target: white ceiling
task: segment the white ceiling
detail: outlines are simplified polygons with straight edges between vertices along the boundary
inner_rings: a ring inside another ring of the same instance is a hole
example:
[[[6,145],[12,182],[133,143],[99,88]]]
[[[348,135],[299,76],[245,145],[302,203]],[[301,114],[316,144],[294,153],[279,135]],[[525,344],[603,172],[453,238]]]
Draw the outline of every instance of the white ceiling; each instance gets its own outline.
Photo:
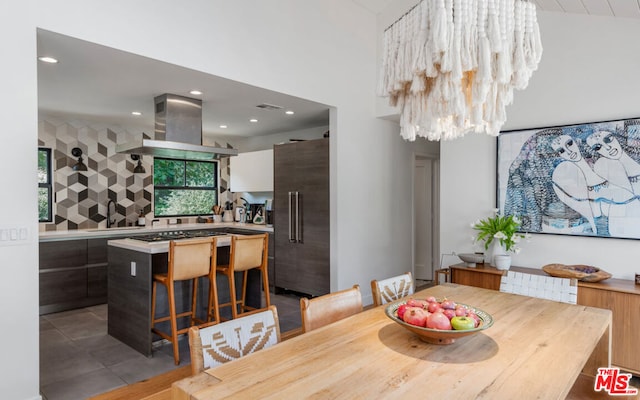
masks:
[[[329,106],[237,82],[200,72],[47,31],[39,30],[37,34],[39,56],[52,56],[60,61],[56,64],[38,63],[38,100],[40,113],[58,116],[68,116],[130,127],[139,127],[148,134],[154,130],[154,97],[166,93],[201,99],[203,103],[203,132],[207,134],[249,137],[329,125]],[[282,106],[281,110],[264,110],[255,106],[264,103]],[[198,97],[188,93],[195,88],[204,94]],[[134,110],[144,113],[139,118],[130,114]],[[295,115],[285,115],[286,110],[293,110]],[[249,122],[250,117],[258,119],[257,123]],[[221,124],[228,125],[226,129],[219,128]]]
[[[544,11],[583,14],[603,16],[610,16],[622,18],[640,18],[640,0],[529,0],[537,5],[538,10]],[[394,1],[394,0],[352,0],[376,14],[378,14]]]
[[[38,95],[40,112],[55,115],[67,115],[139,128],[152,131],[154,119],[154,96],[169,93],[203,99],[203,134],[243,137],[256,136],[328,125],[329,106],[248,85],[196,71],[43,30],[38,30],[38,54],[56,57],[60,62],[56,64],[38,63]],[[640,18],[640,0],[531,0],[543,11],[629,18]],[[393,0],[352,0],[356,3],[376,14],[388,7]],[[256,108],[261,102],[282,106],[283,110],[273,111]],[[201,90],[204,94],[200,96],[194,96],[187,93],[193,89]],[[130,114],[134,110],[143,112],[143,116],[135,117]],[[290,117],[283,113],[289,108],[296,113]],[[258,123],[249,122],[250,117],[258,119]],[[226,129],[219,128],[223,124],[228,125]]]

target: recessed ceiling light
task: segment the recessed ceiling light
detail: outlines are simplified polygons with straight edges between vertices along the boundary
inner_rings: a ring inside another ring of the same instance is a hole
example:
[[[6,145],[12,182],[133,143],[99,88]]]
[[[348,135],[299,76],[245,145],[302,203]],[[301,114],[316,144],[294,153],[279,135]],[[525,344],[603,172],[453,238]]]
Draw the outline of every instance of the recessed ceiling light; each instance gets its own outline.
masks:
[[[253,123],[254,123],[258,122],[258,120],[254,118],[248,120]]]
[[[142,114],[141,112],[137,111],[132,111],[131,114],[135,116],[141,116]]]
[[[45,56],[37,58],[40,59],[38,60],[48,63],[58,63],[58,60],[52,57]]]
[[[202,95],[202,92],[198,90],[192,90],[191,89],[190,94],[195,95]]]
[[[220,125],[219,127],[223,129],[225,129],[229,126],[225,125]]]
[[[288,115],[293,115],[294,113],[295,112],[291,110],[287,110],[285,113]]]

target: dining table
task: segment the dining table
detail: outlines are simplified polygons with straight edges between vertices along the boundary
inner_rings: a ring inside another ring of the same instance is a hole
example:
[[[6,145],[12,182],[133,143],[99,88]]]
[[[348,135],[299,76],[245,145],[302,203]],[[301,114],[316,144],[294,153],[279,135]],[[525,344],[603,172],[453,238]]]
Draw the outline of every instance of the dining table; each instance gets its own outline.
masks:
[[[430,296],[468,305],[488,313],[493,319],[493,325],[474,334],[456,339],[452,344],[429,344],[385,315],[386,305],[370,308],[353,316],[292,338],[267,348],[176,382],[172,386],[172,398],[176,400],[191,399],[465,399],[564,399],[581,373],[596,376],[598,368],[610,367],[611,361],[611,311],[602,309],[506,293],[469,286],[446,283],[418,291],[409,297],[424,299]]]

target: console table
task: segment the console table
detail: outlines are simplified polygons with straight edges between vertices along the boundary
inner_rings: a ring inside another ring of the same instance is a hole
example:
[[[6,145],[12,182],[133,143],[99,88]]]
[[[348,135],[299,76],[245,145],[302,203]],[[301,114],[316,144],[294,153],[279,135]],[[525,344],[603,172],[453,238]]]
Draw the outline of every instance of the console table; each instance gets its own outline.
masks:
[[[635,281],[611,278],[600,282],[594,283],[578,281],[578,287],[577,304],[612,310],[612,364],[635,375],[640,375],[640,358],[637,351],[638,343],[635,341],[640,330],[640,285],[635,285]],[[478,264],[474,267],[469,267],[464,264],[449,265],[451,282],[466,285],[495,290],[499,290],[501,277],[508,271],[499,270],[486,264]],[[513,266],[509,269],[517,272],[548,276],[541,269]]]

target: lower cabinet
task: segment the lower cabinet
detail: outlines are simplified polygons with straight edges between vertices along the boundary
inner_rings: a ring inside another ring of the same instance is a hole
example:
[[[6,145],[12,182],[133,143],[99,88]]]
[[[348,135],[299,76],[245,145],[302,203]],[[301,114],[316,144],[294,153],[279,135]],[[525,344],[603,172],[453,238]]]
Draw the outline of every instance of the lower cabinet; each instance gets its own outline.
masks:
[[[39,246],[39,314],[45,314],[69,310],[77,308],[106,303],[107,299],[107,238],[45,242],[41,242]]]
[[[612,310],[612,349],[611,356],[613,365],[636,375],[640,375],[640,358],[637,353],[637,336],[640,331],[640,286],[635,285],[635,281],[619,279],[609,279],[596,283],[578,282],[577,304],[581,305]],[[480,266],[473,268],[461,265],[450,266],[451,278],[452,283],[461,284],[495,290],[499,290],[501,277],[504,272],[488,266]],[[533,274],[546,274],[540,269],[517,267],[512,267],[511,270]]]

